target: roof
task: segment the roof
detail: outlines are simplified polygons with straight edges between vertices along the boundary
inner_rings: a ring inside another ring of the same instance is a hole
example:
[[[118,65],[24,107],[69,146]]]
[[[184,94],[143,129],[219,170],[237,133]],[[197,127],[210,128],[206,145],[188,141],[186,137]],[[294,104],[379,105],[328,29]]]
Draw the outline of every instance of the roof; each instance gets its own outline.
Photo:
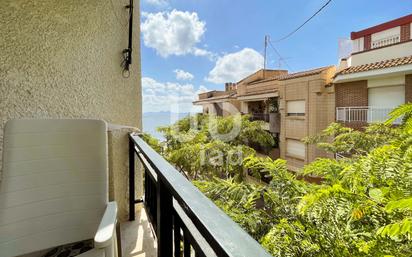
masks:
[[[236,84],[240,84],[244,82],[248,83],[252,83],[258,81],[266,79],[264,78],[271,75],[269,74],[271,73],[277,73],[281,72],[283,73],[287,73],[287,70],[283,70],[277,69],[278,70],[268,69],[261,69],[251,74],[237,82],[236,83]]]
[[[371,70],[388,68],[393,67],[410,64],[412,64],[412,56],[405,56],[407,57],[403,57],[392,59],[382,61],[366,64],[356,66],[352,66],[345,69],[336,74],[336,76],[339,75],[349,74],[354,73],[367,71]]]
[[[193,101],[193,103],[209,102],[212,101],[226,99],[234,98],[236,94],[236,92],[232,92],[232,93],[225,95],[218,96],[202,99],[196,100],[198,101]]]
[[[279,76],[278,75],[277,80],[286,80],[291,79],[308,76],[315,75],[319,74],[328,69],[334,66],[325,66],[327,67],[322,67],[310,70],[293,73]]]
[[[326,70],[331,68],[335,66],[326,66],[324,67],[317,68],[315,69],[309,70],[293,73],[282,75],[274,77],[261,81],[262,82],[264,81],[279,80],[279,81],[284,80],[293,79],[302,77],[316,75],[321,73]]]
[[[412,23],[412,14],[406,16],[404,16],[397,19],[386,22],[366,29],[356,32],[352,32],[351,35],[351,39],[354,40],[365,36],[392,28],[406,24],[411,23]]]

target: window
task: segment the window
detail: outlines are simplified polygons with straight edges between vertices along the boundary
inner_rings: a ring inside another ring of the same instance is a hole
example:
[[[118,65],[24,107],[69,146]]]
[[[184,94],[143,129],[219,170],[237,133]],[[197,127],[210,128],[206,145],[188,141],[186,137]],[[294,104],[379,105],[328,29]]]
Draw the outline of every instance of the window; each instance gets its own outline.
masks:
[[[400,105],[405,103],[405,84],[400,86],[378,87],[368,88],[368,104],[369,106],[367,114],[368,122],[382,122],[389,118],[389,113],[396,107]]]
[[[305,101],[303,100],[295,100],[293,101],[287,101],[287,107],[286,105],[287,111],[287,116],[305,116]]]
[[[298,140],[292,139],[287,139],[286,142],[286,152],[287,154],[292,156],[297,157],[304,159],[305,157],[305,144],[302,142]]]
[[[372,107],[388,108],[393,108],[405,103],[405,87],[406,86],[402,85],[401,86],[397,86],[379,87],[368,88],[368,105]]]

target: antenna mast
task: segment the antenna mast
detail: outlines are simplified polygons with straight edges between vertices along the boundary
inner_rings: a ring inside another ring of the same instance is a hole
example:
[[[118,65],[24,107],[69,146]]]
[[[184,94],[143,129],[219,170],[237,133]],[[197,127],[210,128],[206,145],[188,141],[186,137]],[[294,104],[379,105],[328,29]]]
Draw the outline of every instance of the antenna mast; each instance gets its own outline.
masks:
[[[267,52],[268,40],[269,36],[265,35],[264,42],[264,62],[263,69],[266,70],[267,60]]]

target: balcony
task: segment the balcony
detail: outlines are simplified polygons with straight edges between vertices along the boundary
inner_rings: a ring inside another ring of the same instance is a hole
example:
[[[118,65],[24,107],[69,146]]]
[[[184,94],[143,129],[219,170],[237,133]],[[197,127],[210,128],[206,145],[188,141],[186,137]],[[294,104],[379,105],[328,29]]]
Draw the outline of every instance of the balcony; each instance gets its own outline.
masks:
[[[143,214],[137,217],[144,223],[141,230],[145,231],[149,226],[153,231],[154,244],[157,245],[157,256],[161,257],[200,256],[261,256],[269,257],[270,255],[251,237],[238,225],[232,220],[169,163],[158,154],[137,135],[129,134],[129,193],[129,219],[132,224],[136,219],[136,204],[144,203]],[[144,170],[144,199],[134,199],[135,184],[136,160],[140,162]],[[147,212],[147,221],[143,218]],[[151,247],[147,248],[153,253]],[[144,256],[156,256],[154,255],[140,255]]]
[[[395,108],[387,108],[377,107],[366,106],[362,107],[336,107],[336,120],[340,122],[349,123],[353,122],[362,123],[370,123],[383,122],[389,118],[389,113]],[[403,119],[400,118],[394,121],[394,125],[399,125]]]
[[[395,34],[387,37],[372,41],[371,47],[372,49],[386,46],[398,43],[400,42],[400,36],[399,34]]]
[[[250,116],[251,121],[262,121],[269,122],[269,113],[251,113],[251,118]]]

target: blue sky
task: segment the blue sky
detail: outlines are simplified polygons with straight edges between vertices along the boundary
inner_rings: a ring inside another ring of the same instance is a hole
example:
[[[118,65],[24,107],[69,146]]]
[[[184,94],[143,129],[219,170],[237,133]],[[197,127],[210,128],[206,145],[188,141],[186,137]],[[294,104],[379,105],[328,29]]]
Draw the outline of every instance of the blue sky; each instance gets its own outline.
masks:
[[[223,82],[229,80],[235,81],[262,67],[263,42],[265,35],[269,35],[273,42],[287,34],[302,23],[324,4],[327,0],[199,0],[141,0],[142,22],[141,52],[142,60],[143,112],[171,111],[176,112],[186,112],[191,110],[191,102],[197,93],[206,90],[223,89]],[[280,68],[294,72],[324,66],[338,64],[338,40],[344,38],[349,38],[351,31],[356,31],[412,13],[412,0],[333,0],[326,8],[294,35],[283,41],[274,44],[286,62],[280,60]],[[268,68],[279,68],[279,58],[272,49],[268,47]]]

